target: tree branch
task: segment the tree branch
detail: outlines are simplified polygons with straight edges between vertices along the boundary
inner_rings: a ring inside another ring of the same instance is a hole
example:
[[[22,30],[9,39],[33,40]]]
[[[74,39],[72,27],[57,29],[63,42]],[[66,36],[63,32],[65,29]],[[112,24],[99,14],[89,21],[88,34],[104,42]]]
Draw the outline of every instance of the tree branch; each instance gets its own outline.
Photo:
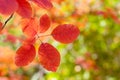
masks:
[[[5,21],[3,26],[2,27],[2,31],[8,22],[13,16],[13,14],[11,14],[9,18]]]

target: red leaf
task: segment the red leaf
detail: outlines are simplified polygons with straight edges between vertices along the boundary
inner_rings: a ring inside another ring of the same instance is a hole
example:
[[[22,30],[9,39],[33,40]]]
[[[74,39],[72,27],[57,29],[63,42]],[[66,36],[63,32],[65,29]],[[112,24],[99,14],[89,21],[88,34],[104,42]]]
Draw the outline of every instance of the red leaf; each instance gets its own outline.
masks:
[[[19,48],[16,53],[15,60],[15,64],[18,66],[25,66],[29,64],[31,62],[32,62],[36,54],[34,46],[30,44],[25,44]]]
[[[54,71],[55,72],[56,71],[58,66],[59,66],[60,62],[60,55],[56,48],[55,48],[51,45],[47,43],[42,43],[39,48],[38,52],[39,54],[39,58],[41,65],[45,68],[50,71]]]
[[[25,18],[30,18],[32,15],[32,9],[29,3],[25,0],[17,0],[17,1],[19,5],[19,7],[17,11],[18,14]]]
[[[39,4],[37,5],[46,9],[49,9],[53,7],[52,2],[51,4],[50,0],[31,0],[34,2],[37,4]]]
[[[62,24],[64,25],[59,25],[53,30],[52,35],[54,39],[62,43],[70,43],[74,41],[78,36],[80,32],[78,28],[75,26],[71,24]]]
[[[37,20],[34,18],[32,18],[28,20],[24,20],[27,22],[26,24],[22,29],[25,35],[26,34],[30,39],[30,37],[34,37],[36,35],[38,26]]]
[[[41,33],[42,33],[48,30],[50,26],[50,19],[48,15],[47,14],[43,14],[45,15],[41,16],[40,21],[40,29],[39,29]]]
[[[2,29],[2,25],[3,25],[0,21],[0,33]]]
[[[18,8],[18,2],[17,4],[16,0],[0,0],[0,13],[9,15],[10,14],[14,13]]]

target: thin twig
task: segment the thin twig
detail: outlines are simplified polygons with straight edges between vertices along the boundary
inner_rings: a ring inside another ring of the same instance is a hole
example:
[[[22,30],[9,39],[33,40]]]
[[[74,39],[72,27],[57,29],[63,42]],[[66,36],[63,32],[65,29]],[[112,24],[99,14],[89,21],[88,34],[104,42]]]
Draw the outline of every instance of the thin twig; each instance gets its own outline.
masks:
[[[3,30],[4,28],[8,22],[13,16],[13,14],[11,14],[9,18],[5,21],[3,26],[2,27]]]
[[[41,39],[39,39],[40,37],[37,33],[36,38],[37,39],[42,43],[43,43]]]

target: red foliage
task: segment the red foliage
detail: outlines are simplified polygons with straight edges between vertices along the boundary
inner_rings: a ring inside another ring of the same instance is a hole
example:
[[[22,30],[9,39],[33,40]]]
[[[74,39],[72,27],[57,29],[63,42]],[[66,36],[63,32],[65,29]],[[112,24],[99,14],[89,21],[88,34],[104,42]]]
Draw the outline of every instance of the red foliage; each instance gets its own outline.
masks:
[[[29,3],[25,0],[17,0],[18,4],[19,4],[17,12],[18,14],[25,18],[30,18],[32,15],[32,9]]]
[[[51,45],[47,43],[42,43],[39,48],[38,54],[39,52],[39,58],[41,65],[44,65],[42,66],[48,70],[52,71],[56,71],[58,66],[59,66],[60,62],[60,55],[56,48],[55,48]]]
[[[39,39],[39,37],[42,37],[38,35],[46,31],[50,26],[51,21],[50,20],[49,16],[46,14],[45,14],[41,16],[40,21],[40,25],[39,25],[37,20],[34,18],[29,19],[31,20],[26,20],[25,26],[22,29],[24,33],[28,36],[26,40],[22,43],[26,45],[24,45],[17,50],[16,61],[15,60],[16,65],[20,66],[24,66],[30,63],[33,59],[35,55],[35,52],[33,44],[34,44],[37,39]],[[40,62],[43,67],[50,71],[56,71],[60,63],[60,55],[58,51],[51,45],[47,43],[42,43],[40,46],[38,51],[39,57]],[[51,35],[58,41],[62,42],[63,43],[70,43],[74,41],[78,36],[80,32],[78,28],[75,26],[71,24],[65,24],[61,25],[58,25],[53,31]],[[26,56],[24,55],[28,52],[32,52]],[[27,47],[31,47],[33,49],[31,49]],[[24,58],[26,59],[23,59]]]
[[[31,0],[34,2],[37,4],[39,4],[37,5],[46,9],[49,9],[53,7],[52,2],[51,4],[50,0]]]
[[[26,25],[25,26],[24,25],[22,29],[24,33],[25,35],[26,33],[27,37],[33,37],[37,34],[38,24],[35,18],[32,18],[26,21]]]
[[[75,26],[71,24],[61,24],[63,25],[59,25],[53,30],[52,35],[54,39],[62,43],[70,43],[74,41],[78,36],[80,32],[78,28]]]
[[[0,33],[2,29],[2,25],[3,25],[1,21],[0,24]]]
[[[18,4],[16,0],[0,0],[0,13],[5,14],[11,14],[15,12],[18,8]]]
[[[36,54],[34,46],[30,44],[24,44],[17,50],[15,58],[15,64],[18,66],[23,66],[27,65],[31,62],[32,62]]]
[[[30,18],[32,15],[32,10],[30,5],[27,0],[0,0],[0,13],[9,15],[10,14],[11,14],[17,11],[17,13],[23,17],[24,18]],[[44,9],[49,9],[53,7],[52,3],[48,0],[31,0],[36,3],[41,7],[46,8]]]
[[[31,6],[28,1],[29,0],[0,0],[0,13],[5,14],[14,14],[12,13],[16,12],[21,16],[24,18],[28,18],[30,19],[26,19],[26,23],[25,24],[22,28],[22,32],[23,31],[26,36],[27,34],[27,38],[28,39],[24,40],[23,44],[16,52],[15,60],[15,64],[18,66],[25,66],[32,62],[35,57],[36,53],[35,47],[33,46],[36,40],[40,38],[41,36],[39,34],[43,33],[48,30],[51,24],[51,22],[49,16],[46,14],[42,15],[39,20],[39,22],[34,18],[35,17],[31,18],[32,14],[32,10]],[[43,67],[50,71],[56,71],[60,63],[60,55],[56,48],[55,48],[51,45],[47,43],[43,43],[43,41],[38,50],[39,58],[40,62]],[[56,40],[63,43],[70,43],[74,41],[78,36],[80,32],[78,28],[75,26],[71,24],[61,24],[63,25],[58,25],[53,31],[51,34],[55,40]],[[39,4],[37,5],[46,9],[51,9],[53,6],[50,0],[30,0],[33,2],[37,4]],[[10,40],[14,43],[16,40],[16,38],[10,35],[7,38],[7,40]],[[2,24],[0,21],[0,31],[1,29]],[[8,21],[10,19],[9,17]],[[6,22],[5,23],[6,25]]]
[[[40,21],[40,25],[39,29],[42,34],[44,32],[47,31],[50,26],[51,21],[50,20],[49,16],[46,14],[45,14],[41,16]]]
[[[22,29],[25,35],[26,33],[27,37],[32,38],[30,37],[34,37],[37,33],[41,32],[40,33],[46,32],[44,31],[47,31],[50,26],[51,21],[50,20],[49,16],[47,14],[43,14],[45,15],[42,15],[40,19],[40,23],[38,25],[38,20],[37,22],[36,18],[32,18],[24,21],[26,22]]]

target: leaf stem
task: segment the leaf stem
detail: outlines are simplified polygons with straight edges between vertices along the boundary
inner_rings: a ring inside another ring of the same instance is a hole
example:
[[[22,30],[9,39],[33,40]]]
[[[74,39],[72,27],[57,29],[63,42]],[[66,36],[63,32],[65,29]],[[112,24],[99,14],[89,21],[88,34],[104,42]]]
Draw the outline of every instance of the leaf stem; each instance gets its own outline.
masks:
[[[36,36],[36,40],[37,39],[42,43],[43,43],[41,39],[39,38],[42,37],[51,36],[51,34],[43,35],[41,35],[37,34]]]
[[[2,31],[8,22],[13,16],[13,14],[11,14],[9,18],[5,21],[3,26],[2,27]]]
[[[40,42],[43,43],[41,39],[39,39],[40,37],[37,33],[36,38],[37,40],[38,38]]]
[[[48,35],[38,35],[38,37],[42,37],[51,36],[51,34],[46,34]]]

